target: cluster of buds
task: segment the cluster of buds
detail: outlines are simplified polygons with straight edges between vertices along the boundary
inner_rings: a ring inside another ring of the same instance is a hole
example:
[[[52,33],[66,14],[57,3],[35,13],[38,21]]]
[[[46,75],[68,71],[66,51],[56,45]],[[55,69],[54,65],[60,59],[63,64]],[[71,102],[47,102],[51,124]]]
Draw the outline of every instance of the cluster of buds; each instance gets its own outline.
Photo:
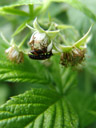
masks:
[[[88,31],[81,39],[76,42],[71,46],[69,46],[59,45],[60,50],[59,48],[59,50],[61,53],[60,63],[64,66],[66,67],[71,66],[76,66],[82,63],[83,61],[84,63],[86,51],[88,41],[89,42],[91,38],[91,36],[89,36],[89,34],[91,30],[92,27],[90,27]]]
[[[89,42],[90,38],[89,34],[91,30],[92,27],[90,27],[90,28],[86,34],[79,40],[72,45],[71,46],[67,46],[62,43],[63,44],[61,44],[57,42],[56,44],[56,38],[55,38],[57,35],[61,37],[60,34],[60,30],[68,28],[73,28],[72,26],[62,25],[56,25],[58,24],[54,23],[55,30],[50,31],[50,28],[49,30],[45,30],[42,28],[40,26],[37,21],[37,18],[36,18],[33,23],[33,27],[32,27],[27,24],[25,25],[29,28],[34,31],[28,43],[28,45],[30,48],[30,49],[29,53],[27,53],[30,58],[33,59],[38,60],[42,60],[49,59],[52,55],[59,54],[61,56],[60,59],[60,64],[61,64],[66,67],[71,66],[76,66],[84,61],[85,57],[86,51],[87,42]],[[2,35],[3,40],[9,45],[9,48],[4,52],[8,55],[8,59],[11,61],[18,63],[20,63],[24,61],[24,59],[23,55],[24,51],[21,51],[20,48],[23,44],[21,41],[21,44],[18,46],[16,45],[12,39],[11,43],[9,43]],[[65,40],[66,39],[62,40],[65,41]]]
[[[82,49],[82,50],[77,48],[73,48],[70,52],[67,52],[61,53],[61,57],[60,62],[62,65],[66,67],[71,66],[77,66],[77,65],[82,63],[84,61],[85,57],[86,49]]]
[[[9,60],[18,64],[23,62],[24,61],[24,57],[23,53],[20,49],[15,43],[13,39],[9,42],[7,40],[1,32],[1,36],[2,38],[9,47],[9,48],[5,50],[5,54],[6,53]]]
[[[5,50],[5,52],[8,56],[8,59],[13,62],[20,63],[22,63],[24,60],[23,52],[19,51],[19,49],[15,46],[14,45]]]

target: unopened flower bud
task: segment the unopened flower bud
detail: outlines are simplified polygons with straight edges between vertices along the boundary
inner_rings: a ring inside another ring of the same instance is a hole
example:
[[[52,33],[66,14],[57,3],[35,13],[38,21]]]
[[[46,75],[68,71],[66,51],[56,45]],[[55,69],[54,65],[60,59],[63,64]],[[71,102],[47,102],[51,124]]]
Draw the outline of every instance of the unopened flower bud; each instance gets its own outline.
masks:
[[[32,50],[35,49],[41,49],[41,50],[45,48],[47,48],[48,44],[48,38],[45,33],[41,33],[37,31],[33,33],[29,42],[29,46],[30,46]]]
[[[24,61],[23,53],[19,51],[17,47],[16,46],[12,46],[5,50],[5,53],[8,54],[8,59],[11,61],[18,63],[20,63]]]
[[[82,49],[82,50],[77,48],[73,48],[72,51],[68,52],[65,52],[61,54],[61,61],[60,59],[61,62],[60,63],[64,66],[66,67],[71,66],[77,66],[77,65],[82,63],[84,61],[85,57],[85,55],[86,49]]]

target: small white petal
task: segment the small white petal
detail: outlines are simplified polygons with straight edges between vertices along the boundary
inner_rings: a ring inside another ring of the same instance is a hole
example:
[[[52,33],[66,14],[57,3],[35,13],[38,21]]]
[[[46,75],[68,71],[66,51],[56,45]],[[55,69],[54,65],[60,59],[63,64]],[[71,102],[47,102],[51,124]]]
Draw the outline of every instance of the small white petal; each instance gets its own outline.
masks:
[[[5,50],[5,53],[9,53],[12,47],[9,47],[9,48]]]
[[[19,52],[15,50],[14,50],[12,54],[12,58],[13,58],[19,55]]]
[[[29,41],[30,42],[34,40],[33,35],[32,35]]]
[[[78,54],[78,52],[75,48],[74,50],[74,53],[77,54]]]
[[[36,30],[31,36],[30,41],[29,42],[33,41],[36,33],[38,32]]]
[[[89,43],[92,38],[92,35],[91,35],[87,38],[86,43]]]
[[[50,52],[52,49],[53,45],[52,40],[51,42],[48,46],[47,48],[47,52]]]
[[[43,40],[45,38],[46,34],[44,33],[40,33],[38,32],[34,35],[35,37],[34,41],[35,40]]]
[[[44,45],[48,43],[48,38],[45,38],[45,40],[43,42]]]

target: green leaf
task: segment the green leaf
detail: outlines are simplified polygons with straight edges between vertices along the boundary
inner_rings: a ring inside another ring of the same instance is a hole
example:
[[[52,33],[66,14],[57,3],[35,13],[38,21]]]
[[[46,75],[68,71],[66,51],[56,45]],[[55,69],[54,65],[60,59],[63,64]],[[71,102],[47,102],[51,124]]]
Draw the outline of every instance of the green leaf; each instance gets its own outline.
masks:
[[[6,7],[2,8],[0,8],[0,14],[7,14],[16,15],[25,16],[29,16],[29,14],[28,13],[18,9]]]
[[[0,127],[9,128],[13,128],[11,127],[17,128],[21,127],[28,128],[49,128],[78,128],[78,118],[74,111],[72,107],[65,98],[61,97],[57,92],[49,90],[41,89],[32,89],[32,90],[18,96],[13,97],[5,104],[0,107]]]
[[[77,113],[78,111],[78,114],[80,122],[80,128],[86,128],[96,121],[96,116],[91,113],[94,111],[96,111],[96,99],[94,95],[95,94],[89,94],[84,92],[86,91],[81,91],[77,88],[78,89],[75,89],[72,91],[71,92],[68,96],[67,98],[68,98],[74,107],[76,111]]]
[[[86,68],[90,73],[92,75],[96,76],[96,55],[91,55],[91,53],[88,54],[89,57],[87,57],[86,62]]]
[[[12,62],[8,60],[7,54],[5,54],[5,49],[9,48],[8,47],[6,43],[5,45],[5,43],[1,41],[0,48],[1,49],[0,52],[0,80],[8,81],[17,82],[30,82],[34,83],[32,82],[43,83],[41,82],[46,83],[48,82],[46,76],[43,71],[44,69],[43,65],[39,65],[41,64],[37,61],[33,61],[30,59],[29,59],[28,55],[25,55],[24,58],[24,62],[20,64],[17,64]],[[42,70],[42,72],[39,71]]]
[[[73,7],[79,10],[85,14],[87,16],[96,22],[96,16],[91,10],[86,7],[86,5],[85,5],[78,0],[50,0],[53,2],[63,2],[67,3]],[[74,15],[74,14],[73,13],[73,15]]]
[[[89,113],[96,117],[96,111],[89,111]]]
[[[42,83],[44,83],[42,82],[47,83],[47,80],[41,72],[41,76],[39,72],[39,75],[37,71],[36,70],[36,69],[32,63],[28,58],[28,57],[25,56],[24,61],[24,63],[17,65],[19,64],[15,64],[11,62],[6,58],[4,59],[6,59],[4,62],[4,60],[0,60],[0,79],[4,81],[20,82],[33,82],[31,83],[35,82]],[[1,59],[1,56],[0,58]]]
[[[55,3],[50,4],[50,5],[46,11],[45,13],[45,17],[47,17],[48,14],[50,14],[52,18],[57,16],[59,14],[65,11],[66,9],[66,5],[61,6],[63,5],[62,4],[58,4],[54,2]],[[45,4],[46,4],[46,3],[45,2]],[[67,6],[68,6],[68,5],[67,4]],[[57,10],[57,8],[58,8],[58,9]]]
[[[47,73],[50,77],[50,82],[51,80],[53,84],[54,82],[54,86],[55,84],[57,89],[59,88],[60,92],[64,94],[69,92],[71,88],[72,89],[75,85],[78,85],[74,82],[77,82],[77,78],[76,74],[77,76],[77,71],[74,70],[74,73],[73,70],[73,69],[67,67],[66,69],[66,67],[62,67],[62,65],[60,65],[60,56],[59,55],[55,55],[52,59],[51,57],[53,64],[54,65],[50,67],[50,73],[49,75],[47,71]]]
[[[13,0],[15,1],[10,1],[8,4],[7,2],[3,4],[5,5],[2,7],[12,7],[24,5],[28,5],[32,4],[30,5],[35,4],[42,4],[42,1],[38,0]]]
[[[9,89],[7,85],[2,83],[0,83],[0,105],[4,103],[5,103],[5,102],[7,99],[9,95]]]

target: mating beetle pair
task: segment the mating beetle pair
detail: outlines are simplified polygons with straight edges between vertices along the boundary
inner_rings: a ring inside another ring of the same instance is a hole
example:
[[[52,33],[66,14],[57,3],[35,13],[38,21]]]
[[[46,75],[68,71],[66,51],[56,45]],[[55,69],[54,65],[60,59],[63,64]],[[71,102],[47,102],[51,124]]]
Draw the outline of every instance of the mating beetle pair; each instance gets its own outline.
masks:
[[[32,49],[28,55],[31,59],[40,60],[44,60],[49,58],[53,55],[52,52],[53,51],[47,52],[47,50],[38,50],[34,49],[33,51]]]

